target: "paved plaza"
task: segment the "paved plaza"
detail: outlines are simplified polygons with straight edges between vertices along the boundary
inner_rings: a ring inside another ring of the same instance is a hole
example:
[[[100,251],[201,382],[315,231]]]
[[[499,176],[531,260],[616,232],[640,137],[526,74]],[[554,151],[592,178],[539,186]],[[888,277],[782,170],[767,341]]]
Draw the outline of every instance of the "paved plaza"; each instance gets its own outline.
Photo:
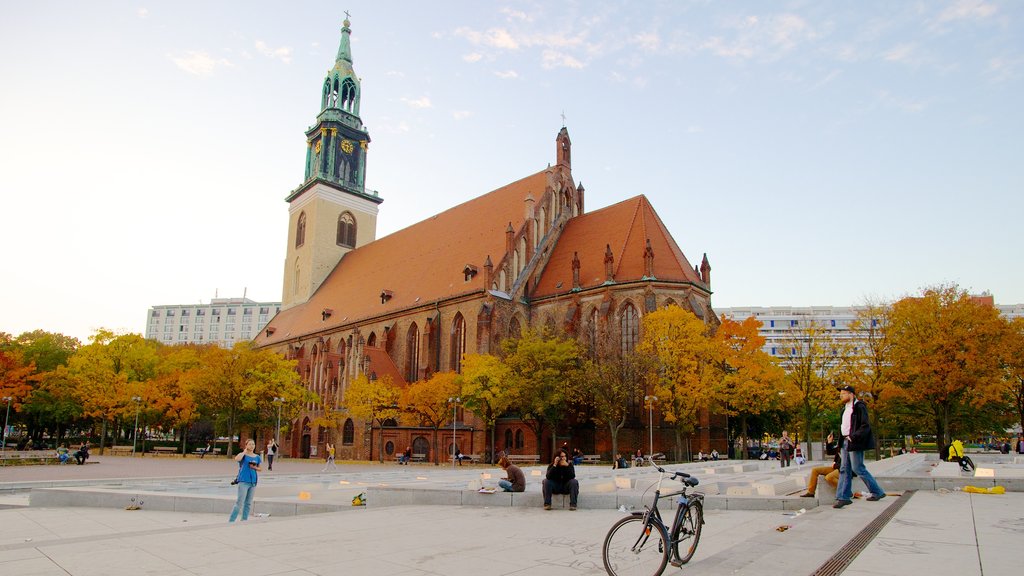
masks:
[[[600,545],[609,526],[623,514],[613,509],[545,510],[530,507],[414,505],[383,507],[347,507],[336,512],[284,517],[273,515],[230,526],[223,514],[101,508],[28,506],[29,494],[20,487],[27,483],[98,482],[116,478],[222,478],[230,475],[232,463],[227,460],[159,458],[96,458],[102,463],[84,466],[24,466],[0,469],[0,575],[324,575],[335,574],[358,575],[602,575]],[[905,498],[891,497],[875,503],[860,501],[840,511],[824,505],[801,512],[708,509],[700,545],[693,561],[681,570],[670,566],[665,573],[713,575],[810,575],[831,559],[889,509],[899,509],[841,573],[851,575],[1009,575],[1024,536],[1024,493],[998,495],[920,490]],[[350,479],[358,491],[360,478],[390,485],[440,475],[447,481],[479,479],[481,471],[499,470],[474,466],[455,471],[434,466],[344,465],[326,477]],[[275,473],[321,478],[322,463],[286,460],[275,466]]]

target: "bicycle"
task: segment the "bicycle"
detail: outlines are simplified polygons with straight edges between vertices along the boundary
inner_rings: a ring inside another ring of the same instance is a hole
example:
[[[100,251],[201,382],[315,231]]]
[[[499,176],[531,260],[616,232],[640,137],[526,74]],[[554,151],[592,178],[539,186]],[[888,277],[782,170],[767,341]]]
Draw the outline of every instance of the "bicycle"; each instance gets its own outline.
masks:
[[[659,478],[653,504],[642,511],[636,511],[616,522],[609,531],[604,541],[602,552],[603,563],[608,574],[612,576],[660,576],[670,562],[675,567],[681,567],[692,558],[698,545],[703,523],[703,493],[687,493],[687,489],[699,484],[698,478],[675,470],[669,479],[679,479],[683,484],[682,490],[661,494],[661,484],[668,472],[650,459],[650,465],[658,470]],[[665,526],[658,505],[659,499],[678,496],[676,513],[670,529]],[[680,546],[685,546],[685,554],[680,554]]]

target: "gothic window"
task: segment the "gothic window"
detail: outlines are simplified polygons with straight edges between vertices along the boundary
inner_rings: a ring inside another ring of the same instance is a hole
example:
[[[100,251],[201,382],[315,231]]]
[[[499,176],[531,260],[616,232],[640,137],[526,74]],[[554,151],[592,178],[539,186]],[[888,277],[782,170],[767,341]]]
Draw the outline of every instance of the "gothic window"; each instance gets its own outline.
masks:
[[[341,91],[341,108],[349,112],[353,112],[357,93],[356,85],[350,78],[346,78],[342,84]]]
[[[524,434],[521,429],[517,429],[515,433],[515,448],[520,449],[524,448],[525,444],[524,439]]]
[[[411,383],[418,381],[419,347],[419,334],[417,325],[414,322],[410,327],[408,332],[406,345],[407,347],[406,360],[406,380]]]
[[[513,438],[513,433],[511,429],[506,429],[504,435],[505,442],[504,443],[506,450],[510,450],[514,447]]]
[[[598,321],[599,317],[597,308],[595,308],[590,312],[587,328],[587,338],[588,350],[591,356],[596,358],[598,350]]]
[[[300,272],[301,272],[298,258],[296,258],[294,266],[293,281],[292,290],[294,294],[299,294],[300,290]]]
[[[457,313],[452,323],[451,340],[450,369],[461,374],[461,367],[462,357],[465,352],[466,332],[466,328],[465,321],[461,313]]]
[[[627,303],[623,306],[620,318],[620,327],[621,343],[620,350],[622,354],[626,354],[630,353],[634,350],[639,338],[639,319],[637,311],[635,307],[632,303]]]
[[[298,218],[296,227],[295,244],[295,248],[301,247],[304,243],[306,228],[306,216],[304,212],[301,212]]]
[[[322,99],[322,109],[325,109],[329,106],[331,93],[331,86],[330,79],[326,79],[324,83]]]
[[[519,253],[521,253],[521,257],[519,261],[519,267],[517,271],[517,276],[525,269],[528,258],[527,245],[527,241],[524,235],[520,240]]]
[[[515,317],[514,316],[509,326],[508,337],[517,339],[521,337],[521,327],[518,318]]]
[[[671,298],[667,298],[663,305],[663,309],[671,306],[677,306],[676,302]]]
[[[333,82],[333,86],[330,94],[328,99],[329,101],[329,107],[337,107],[338,93],[338,89],[339,87],[337,78],[335,78]]]
[[[366,341],[366,346],[372,347],[376,347],[377,343],[377,338],[375,332],[371,332],[369,336]]]
[[[342,445],[352,445],[354,442],[354,424],[352,418],[347,418],[343,426]]]

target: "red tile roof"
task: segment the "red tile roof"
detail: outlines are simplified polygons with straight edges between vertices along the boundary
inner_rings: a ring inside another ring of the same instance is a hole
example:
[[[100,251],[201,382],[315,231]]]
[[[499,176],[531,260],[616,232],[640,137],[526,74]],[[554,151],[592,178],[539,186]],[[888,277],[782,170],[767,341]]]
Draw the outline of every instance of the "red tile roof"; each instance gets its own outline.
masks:
[[[395,384],[400,385],[405,385],[406,381],[390,356],[383,348],[366,346],[363,349],[365,354],[370,357],[370,367],[369,372],[375,374],[378,379],[382,378],[385,376],[390,376]]]
[[[525,220],[525,199],[529,194],[535,199],[542,197],[548,182],[546,169],[532,175],[442,212],[425,220],[353,250],[346,254],[309,301],[281,312],[267,325],[274,330],[270,337],[264,329],[255,340],[257,345],[264,346],[443,299],[485,290],[483,272],[465,282],[463,271],[468,263],[482,270],[488,255],[496,266],[505,252],[505,230],[510,223],[518,231]],[[394,296],[382,305],[380,293],[384,290],[391,290]],[[334,309],[332,315],[323,321],[322,312],[326,308]]]
[[[645,196],[640,195],[602,209],[576,217],[568,222],[557,243],[537,285],[530,296],[534,298],[569,292],[573,288],[572,263],[574,253],[578,255],[580,263],[580,283],[582,288],[598,287],[606,281],[605,254],[609,245],[614,258],[614,280],[618,283],[639,280],[645,276],[644,251],[649,238],[654,255],[654,277],[659,280],[701,283],[700,279]]]

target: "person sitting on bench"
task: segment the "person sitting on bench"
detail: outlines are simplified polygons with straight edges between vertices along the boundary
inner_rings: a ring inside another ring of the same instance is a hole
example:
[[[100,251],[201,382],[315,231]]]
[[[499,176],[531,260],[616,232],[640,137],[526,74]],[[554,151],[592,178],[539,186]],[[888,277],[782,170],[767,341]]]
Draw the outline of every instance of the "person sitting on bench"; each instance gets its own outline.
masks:
[[[81,446],[78,451],[74,452],[74,457],[76,460],[78,465],[83,465],[89,457],[89,449],[88,442],[84,442]]]

